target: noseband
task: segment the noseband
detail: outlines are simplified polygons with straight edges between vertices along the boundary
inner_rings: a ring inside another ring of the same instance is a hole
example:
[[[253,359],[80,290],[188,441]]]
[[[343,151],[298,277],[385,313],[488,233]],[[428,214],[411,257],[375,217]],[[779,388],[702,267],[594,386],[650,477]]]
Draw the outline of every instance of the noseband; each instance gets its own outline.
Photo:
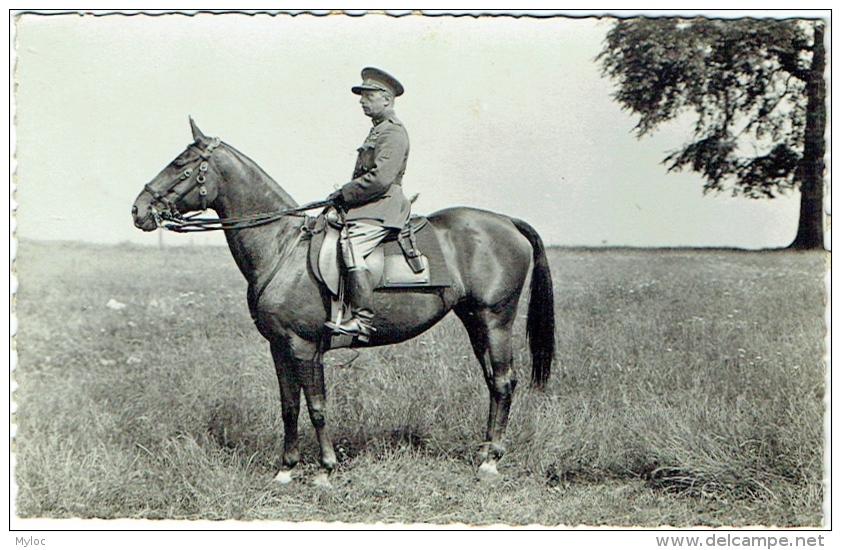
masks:
[[[160,213],[152,209],[157,221],[161,220],[184,221],[183,217],[177,208],[175,203],[181,200],[195,188],[198,187],[202,212],[207,211],[207,191],[205,185],[209,161],[214,150],[221,144],[221,140],[217,137],[199,153],[199,157],[176,178],[170,182],[159,192],[154,189],[147,183],[143,189],[152,196],[153,202],[164,206],[164,211]],[[179,190],[175,189],[179,184],[186,181],[186,186]],[[175,195],[175,199],[170,199],[169,195]],[[197,172],[194,178],[193,173]]]

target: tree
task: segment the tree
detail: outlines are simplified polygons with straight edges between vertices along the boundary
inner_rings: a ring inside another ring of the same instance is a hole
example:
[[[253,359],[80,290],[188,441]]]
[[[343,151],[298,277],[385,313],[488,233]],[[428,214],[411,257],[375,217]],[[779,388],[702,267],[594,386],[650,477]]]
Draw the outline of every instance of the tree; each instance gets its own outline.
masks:
[[[614,99],[640,117],[634,129],[638,138],[651,133],[662,124],[689,115],[694,121],[690,141],[663,159],[669,171],[689,169],[704,176],[704,193],[730,191],[735,196],[770,199],[798,188],[801,194],[799,227],[791,248],[810,249],[823,247],[823,187],[826,121],[824,21],[817,20],[738,19],[728,20],[669,18],[636,18],[617,21],[606,37],[605,46],[598,58],[605,74],[619,83]]]

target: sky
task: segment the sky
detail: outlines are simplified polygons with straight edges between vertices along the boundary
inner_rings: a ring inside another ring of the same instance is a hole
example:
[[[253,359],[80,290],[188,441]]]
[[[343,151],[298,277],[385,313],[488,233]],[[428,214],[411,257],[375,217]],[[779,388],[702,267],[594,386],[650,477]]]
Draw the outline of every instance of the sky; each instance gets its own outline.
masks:
[[[64,15],[21,15],[14,30],[16,227],[19,238],[141,244],[224,244],[222,235],[147,234],[133,227],[129,209],[143,187],[192,141],[188,119],[191,115],[206,135],[218,136],[254,160],[300,203],[320,200],[351,177],[357,150],[371,127],[350,88],[361,82],[362,67],[378,66],[398,78],[407,90],[394,105],[410,136],[411,150],[403,187],[407,197],[419,193],[414,212],[427,213],[458,204],[492,210],[529,221],[551,246],[682,246],[763,248],[785,246],[796,236],[799,194],[763,201],[702,194],[702,180],[693,173],[668,173],[661,160],[689,139],[685,126],[663,126],[654,136],[637,139],[632,131],[637,119],[612,100],[615,83],[603,76],[596,61],[612,19],[555,17],[550,18],[309,15],[255,15],[233,14],[101,16]]]

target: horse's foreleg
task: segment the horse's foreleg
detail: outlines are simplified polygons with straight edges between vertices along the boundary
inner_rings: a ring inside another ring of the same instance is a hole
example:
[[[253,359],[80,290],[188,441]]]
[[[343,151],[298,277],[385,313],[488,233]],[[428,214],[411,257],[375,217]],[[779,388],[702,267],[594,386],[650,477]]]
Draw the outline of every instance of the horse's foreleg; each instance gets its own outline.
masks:
[[[309,415],[316,432],[316,436],[321,450],[321,459],[324,472],[316,478],[315,484],[329,486],[328,476],[335,468],[337,464],[336,456],[326,423],[326,396],[323,365],[320,361],[312,360],[300,360],[299,365],[299,371],[301,375],[301,381],[306,399]]]
[[[292,481],[292,471],[300,459],[300,453],[298,449],[298,421],[300,406],[301,384],[295,363],[290,361],[284,351],[273,345],[272,350],[277,376],[279,382],[284,430],[284,448],[281,468],[275,478],[276,483],[286,484]]]

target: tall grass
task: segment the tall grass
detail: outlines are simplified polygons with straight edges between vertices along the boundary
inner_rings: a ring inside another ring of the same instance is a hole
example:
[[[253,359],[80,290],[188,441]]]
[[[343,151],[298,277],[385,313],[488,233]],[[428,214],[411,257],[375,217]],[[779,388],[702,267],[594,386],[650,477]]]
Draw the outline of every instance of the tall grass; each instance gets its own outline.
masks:
[[[732,251],[550,250],[557,311],[558,356],[546,391],[530,391],[524,317],[518,320],[514,358],[521,381],[512,412],[500,484],[488,486],[475,481],[476,455],[486,422],[488,394],[463,329],[453,316],[409,343],[371,350],[330,352],[327,357],[329,421],[341,463],[329,492],[302,483],[272,488],[270,481],[279,464],[283,433],[277,387],[266,344],[253,328],[245,303],[245,286],[226,250],[211,248],[153,249],[22,242],[19,250],[17,440],[18,515],[28,517],[101,517],[251,519],[347,521],[660,525],[817,525],[821,524],[824,391],[822,255],[801,253],[751,253]],[[318,466],[318,450],[306,413],[301,414],[302,480],[312,476]],[[107,309],[110,298],[126,304],[124,310]]]

